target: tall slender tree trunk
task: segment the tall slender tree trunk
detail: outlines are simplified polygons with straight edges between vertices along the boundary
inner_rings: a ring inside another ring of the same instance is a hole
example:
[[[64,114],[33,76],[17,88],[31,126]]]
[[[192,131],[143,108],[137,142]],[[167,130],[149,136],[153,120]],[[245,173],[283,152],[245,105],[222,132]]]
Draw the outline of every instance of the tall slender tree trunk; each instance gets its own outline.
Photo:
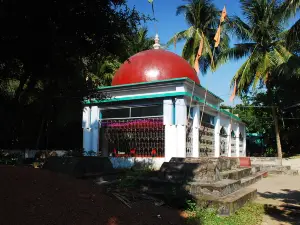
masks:
[[[280,160],[280,165],[282,165],[282,150],[280,138],[280,133],[279,128],[277,114],[276,109],[273,105],[272,110],[272,112],[274,121],[275,133],[276,137],[276,141],[278,157]]]

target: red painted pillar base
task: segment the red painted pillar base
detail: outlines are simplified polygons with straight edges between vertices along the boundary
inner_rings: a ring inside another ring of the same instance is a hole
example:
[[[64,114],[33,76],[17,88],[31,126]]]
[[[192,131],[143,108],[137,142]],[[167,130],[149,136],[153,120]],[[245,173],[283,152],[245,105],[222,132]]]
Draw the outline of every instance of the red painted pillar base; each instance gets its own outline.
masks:
[[[250,157],[239,157],[240,162],[240,166],[243,167],[251,167],[251,162]]]

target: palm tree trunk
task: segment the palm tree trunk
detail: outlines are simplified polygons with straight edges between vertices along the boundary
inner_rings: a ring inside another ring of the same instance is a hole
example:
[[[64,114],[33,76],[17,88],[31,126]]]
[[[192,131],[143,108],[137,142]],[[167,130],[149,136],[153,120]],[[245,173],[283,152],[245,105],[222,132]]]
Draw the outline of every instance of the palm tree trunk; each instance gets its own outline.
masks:
[[[280,135],[278,122],[276,109],[273,105],[272,110],[272,112],[273,116],[275,129],[276,141],[278,157],[280,161],[280,165],[282,165],[282,148],[281,146]]]

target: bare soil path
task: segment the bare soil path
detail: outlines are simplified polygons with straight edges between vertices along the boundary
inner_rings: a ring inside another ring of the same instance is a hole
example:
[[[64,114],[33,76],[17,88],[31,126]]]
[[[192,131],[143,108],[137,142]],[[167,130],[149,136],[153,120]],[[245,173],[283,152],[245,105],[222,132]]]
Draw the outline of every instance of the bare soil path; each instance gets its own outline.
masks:
[[[256,201],[257,202],[265,205],[266,216],[265,214],[264,219],[263,225],[293,225],[300,224],[300,176],[292,176],[286,175],[272,176],[272,175],[251,186],[250,187],[257,188],[258,194]]]
[[[132,208],[128,207],[116,198],[104,193],[98,185],[94,184],[90,181],[76,179],[71,177],[37,169],[16,167],[0,166],[0,224],[6,225],[36,225],[34,224],[53,225],[82,225],[147,225],[180,225],[184,224],[184,220],[177,210],[162,206],[156,206],[151,202],[145,201],[132,204]]]

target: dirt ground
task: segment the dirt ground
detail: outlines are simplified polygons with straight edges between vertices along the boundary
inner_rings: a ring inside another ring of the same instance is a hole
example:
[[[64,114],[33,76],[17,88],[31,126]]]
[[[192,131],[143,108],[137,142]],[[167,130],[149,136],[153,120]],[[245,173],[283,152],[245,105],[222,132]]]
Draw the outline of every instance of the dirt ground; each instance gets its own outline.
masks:
[[[63,225],[122,225],[180,225],[185,223],[179,211],[163,206],[155,206],[151,201],[140,201],[131,205],[132,209],[128,207],[116,198],[104,193],[99,186],[97,186],[90,181],[81,180],[43,170],[27,168],[0,166],[0,224],[6,225],[24,225],[28,224],[33,225],[37,224],[50,225],[62,224]]]
[[[275,176],[272,175],[258,182],[250,187],[257,188],[258,194],[256,201],[257,202],[265,205],[266,216],[265,214],[264,219],[263,225],[293,225],[300,224],[300,175],[296,176],[283,175]]]

